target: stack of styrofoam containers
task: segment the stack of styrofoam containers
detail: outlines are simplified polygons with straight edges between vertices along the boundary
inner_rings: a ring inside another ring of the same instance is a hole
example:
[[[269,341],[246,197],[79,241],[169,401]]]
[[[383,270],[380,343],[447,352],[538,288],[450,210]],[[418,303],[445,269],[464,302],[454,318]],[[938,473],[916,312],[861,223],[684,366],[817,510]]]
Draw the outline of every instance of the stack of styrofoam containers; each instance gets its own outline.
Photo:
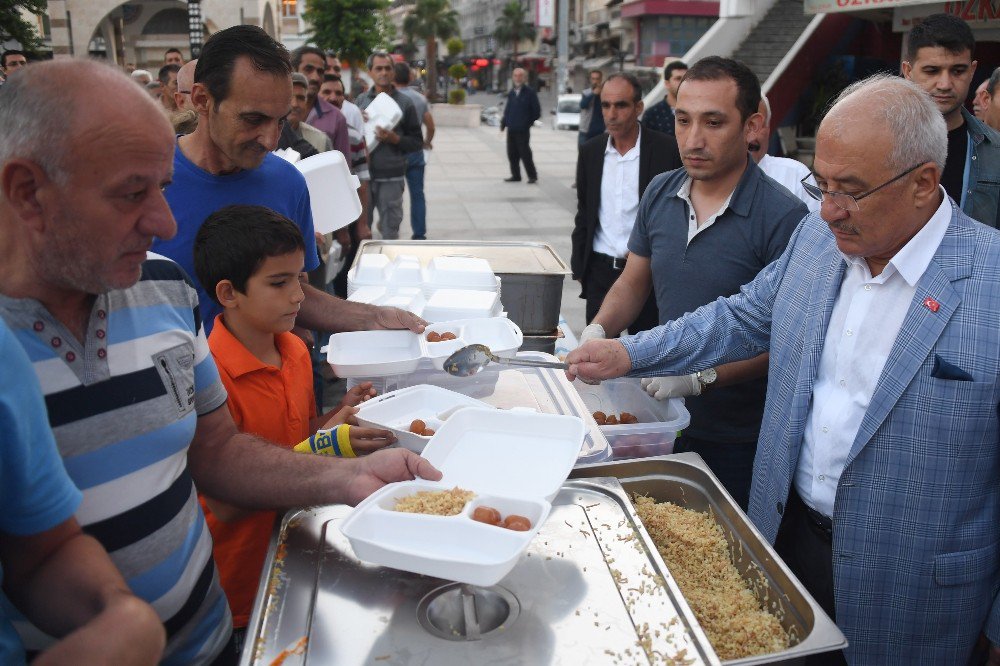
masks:
[[[577,380],[572,383],[591,413],[598,411],[618,416],[625,411],[637,417],[639,422],[635,424],[600,426],[601,431],[610,443],[614,459],[639,458],[672,453],[677,433],[690,425],[690,416],[681,397],[660,401],[647,394],[637,378],[622,378],[602,381],[599,385],[590,385]]]
[[[503,312],[500,297],[500,281],[485,260],[472,257],[441,256],[432,258],[426,266],[422,266],[416,256],[400,255],[391,260],[384,254],[363,254],[348,275],[348,300],[365,303],[399,307],[414,313],[432,323],[436,322],[501,316]]]

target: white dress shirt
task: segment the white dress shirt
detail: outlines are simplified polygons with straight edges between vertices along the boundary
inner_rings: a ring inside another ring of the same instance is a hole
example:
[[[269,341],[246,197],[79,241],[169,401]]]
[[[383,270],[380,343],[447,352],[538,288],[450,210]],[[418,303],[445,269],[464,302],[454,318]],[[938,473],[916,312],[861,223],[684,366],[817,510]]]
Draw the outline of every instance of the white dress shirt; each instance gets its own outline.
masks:
[[[807,194],[802,186],[801,182],[804,177],[809,176],[809,182],[815,185],[815,179],[808,168],[802,163],[793,159],[772,156],[766,153],[757,164],[767,175],[782,185],[794,195],[805,203],[811,213],[820,210],[821,203]]]
[[[628,252],[627,246],[637,215],[639,203],[639,175],[641,127],[635,145],[622,156],[613,145],[609,135],[604,155],[599,208],[598,215],[599,224],[594,236],[593,251],[617,258],[624,258]]]
[[[716,220],[730,206],[731,200],[735,192],[735,187],[718,210],[699,225],[693,204],[690,197],[691,188],[694,181],[689,175],[678,191],[677,196],[686,202],[688,214],[688,237],[687,242],[689,244],[697,234],[709,228]]]
[[[847,267],[826,333],[794,481],[796,490],[807,505],[826,516],[832,516],[838,483],[883,369],[916,292],[916,287],[943,239],[952,215],[950,200],[942,188],[943,201],[926,225],[895,255],[878,276],[873,277],[864,258],[843,255]]]

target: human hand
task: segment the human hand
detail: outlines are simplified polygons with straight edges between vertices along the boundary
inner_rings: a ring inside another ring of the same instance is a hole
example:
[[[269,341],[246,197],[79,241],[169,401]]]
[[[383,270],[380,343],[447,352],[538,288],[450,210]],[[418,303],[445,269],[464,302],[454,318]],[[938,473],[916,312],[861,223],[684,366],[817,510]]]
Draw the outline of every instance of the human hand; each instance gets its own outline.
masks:
[[[601,324],[591,323],[585,327],[580,336],[580,343],[581,345],[591,340],[601,340],[606,339],[606,332]],[[596,385],[600,383],[598,380],[580,378],[583,383],[592,385]]]
[[[370,240],[372,237],[372,232],[367,222],[358,221],[356,224],[356,233],[358,240]]]
[[[658,400],[665,400],[676,397],[696,396],[701,394],[701,385],[695,373],[689,375],[666,377],[642,378],[640,384],[647,393]]]
[[[363,382],[348,390],[341,402],[341,407],[353,407],[377,395],[372,382]]]
[[[423,333],[427,322],[414,314],[396,307],[376,306],[375,315],[368,328],[372,330],[390,330],[407,329],[415,333]]]
[[[609,379],[623,376],[631,370],[631,360],[623,344],[618,340],[599,340],[595,339],[587,342],[569,353],[566,358],[566,362],[569,366],[566,371],[567,378],[571,381],[578,376],[584,381]]]
[[[376,127],[375,133],[377,139],[381,142],[385,142],[395,144],[399,143],[399,136],[394,131],[377,126]]]
[[[442,475],[429,461],[410,451],[402,448],[394,448],[375,452],[365,457],[349,461],[351,477],[345,485],[345,493],[348,504],[355,505],[388,483],[410,480],[421,478],[434,481],[441,479]],[[343,473],[344,467],[338,467],[338,473]]]
[[[433,148],[431,142],[427,141],[425,141],[423,145],[425,150],[432,150]]]

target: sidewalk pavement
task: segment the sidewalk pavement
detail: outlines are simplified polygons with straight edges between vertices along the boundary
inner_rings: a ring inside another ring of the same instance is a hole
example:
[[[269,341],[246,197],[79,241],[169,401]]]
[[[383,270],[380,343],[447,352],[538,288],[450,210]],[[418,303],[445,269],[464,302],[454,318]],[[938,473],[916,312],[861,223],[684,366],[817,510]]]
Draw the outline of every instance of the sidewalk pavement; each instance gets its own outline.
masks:
[[[575,177],[577,153],[577,131],[551,130],[551,116],[545,114],[541,120],[544,126],[533,128],[530,143],[539,177],[538,184],[528,185],[522,168],[522,181],[517,183],[502,182],[510,173],[506,152],[506,135],[497,128],[484,125],[476,128],[438,127],[425,174],[425,193],[427,201],[427,238],[434,240],[493,240],[542,242],[549,244],[568,266],[571,254],[571,237],[576,209],[576,190],[571,187]],[[579,296],[579,284],[567,276],[564,283],[561,311],[572,332],[578,336],[585,324],[585,303]],[[404,222],[400,230],[400,238],[409,238],[409,193],[404,194]]]

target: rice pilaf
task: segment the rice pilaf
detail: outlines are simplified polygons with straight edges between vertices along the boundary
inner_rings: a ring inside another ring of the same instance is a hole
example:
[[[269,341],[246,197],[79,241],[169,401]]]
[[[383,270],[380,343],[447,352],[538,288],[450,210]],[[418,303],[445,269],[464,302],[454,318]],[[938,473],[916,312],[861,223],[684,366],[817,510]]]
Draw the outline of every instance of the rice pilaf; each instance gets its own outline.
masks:
[[[412,495],[397,499],[394,510],[400,512],[414,513],[447,516],[453,516],[461,513],[466,504],[475,496],[474,492],[456,487],[450,490],[440,491],[420,491]]]
[[[788,636],[775,616],[765,611],[731,561],[726,540],[720,526],[710,515],[681,507],[669,502],[658,503],[650,497],[636,496],[633,500],[639,516],[653,540],[659,552],[719,657],[726,660],[782,651],[789,646]]]

